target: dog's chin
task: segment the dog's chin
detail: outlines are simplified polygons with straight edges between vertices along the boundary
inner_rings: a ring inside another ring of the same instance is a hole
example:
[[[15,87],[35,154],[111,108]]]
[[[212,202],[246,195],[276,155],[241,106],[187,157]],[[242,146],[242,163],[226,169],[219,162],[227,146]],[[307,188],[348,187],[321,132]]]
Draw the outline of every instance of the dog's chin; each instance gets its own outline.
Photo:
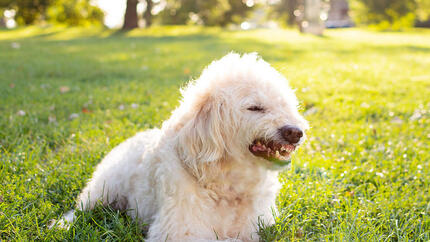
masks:
[[[257,139],[252,142],[249,146],[249,150],[253,155],[257,157],[262,158],[270,163],[272,168],[283,168],[287,166],[291,163],[291,155],[294,151],[296,149],[296,145],[291,144],[287,143],[283,143],[272,140]]]

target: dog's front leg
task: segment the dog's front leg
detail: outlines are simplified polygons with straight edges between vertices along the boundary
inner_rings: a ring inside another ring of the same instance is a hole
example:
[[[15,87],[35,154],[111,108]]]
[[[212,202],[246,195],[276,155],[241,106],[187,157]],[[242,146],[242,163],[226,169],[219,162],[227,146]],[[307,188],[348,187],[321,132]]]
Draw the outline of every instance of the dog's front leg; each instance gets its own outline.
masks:
[[[151,242],[166,241],[196,242],[213,242],[217,241],[238,242],[243,240],[240,238],[227,238],[218,234],[208,222],[209,219],[205,216],[211,216],[211,215],[199,212],[198,206],[187,209],[186,207],[177,208],[172,207],[168,209],[165,209],[157,215],[155,219],[149,228],[147,241]]]

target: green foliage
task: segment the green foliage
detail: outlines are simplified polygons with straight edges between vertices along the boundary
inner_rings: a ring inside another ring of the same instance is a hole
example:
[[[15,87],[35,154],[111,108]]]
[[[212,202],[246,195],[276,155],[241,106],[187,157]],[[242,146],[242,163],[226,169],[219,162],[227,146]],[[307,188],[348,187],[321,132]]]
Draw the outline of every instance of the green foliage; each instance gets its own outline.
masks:
[[[44,14],[47,8],[54,0],[36,0],[38,1],[30,0],[0,0],[0,8],[9,9],[16,9],[16,20],[18,24],[25,25],[31,24],[35,22],[44,18]]]
[[[28,25],[47,20],[53,22],[64,23],[70,25],[83,25],[89,23],[102,23],[104,15],[103,11],[99,8],[91,4],[91,0],[36,0],[38,1],[30,0],[0,0],[0,9],[16,9],[16,14],[15,19],[19,25]]]
[[[181,24],[199,24],[211,26],[225,26],[230,23],[239,23],[246,17],[253,8],[246,5],[243,1],[231,0],[182,0],[178,1],[172,0],[168,0],[166,7],[159,17],[162,23],[167,24],[172,24],[176,25]]]
[[[102,24],[104,15],[103,11],[99,8],[91,4],[90,5],[90,0],[56,0],[54,4],[49,7],[47,13],[47,19],[54,22],[63,23],[70,25],[84,25],[88,23],[95,23]]]
[[[430,0],[416,0],[417,6],[416,14],[419,21],[423,21],[430,20]]]
[[[274,3],[276,4],[271,5],[269,12],[269,16],[276,19],[279,19],[281,23],[292,25],[296,22],[295,21],[294,11],[298,9],[299,7],[299,0],[281,0]]]
[[[429,12],[427,12],[428,8],[428,0],[353,0],[351,4],[355,21],[361,24],[370,24],[375,25],[382,29],[390,29],[397,30],[412,27],[418,15],[419,19],[428,17]]]
[[[103,156],[119,143],[139,131],[160,125],[178,104],[179,88],[188,80],[197,76],[207,64],[233,50],[240,52],[256,51],[287,77],[301,102],[302,110],[311,125],[306,143],[293,155],[293,168],[280,174],[282,188],[277,200],[279,214],[274,226],[259,228],[263,241],[324,241],[426,241],[430,240],[430,95],[430,30],[411,30],[403,32],[373,32],[356,29],[326,30],[324,38],[298,34],[294,31],[280,30],[223,31],[216,28],[184,27],[155,27],[144,30],[134,30],[123,35],[103,29],[67,29],[30,27],[0,32],[0,239],[6,241],[48,240],[105,241],[143,240],[139,225],[122,213],[99,207],[94,211],[77,214],[79,218],[69,231],[58,228],[48,230],[47,225],[73,207],[75,198]]]

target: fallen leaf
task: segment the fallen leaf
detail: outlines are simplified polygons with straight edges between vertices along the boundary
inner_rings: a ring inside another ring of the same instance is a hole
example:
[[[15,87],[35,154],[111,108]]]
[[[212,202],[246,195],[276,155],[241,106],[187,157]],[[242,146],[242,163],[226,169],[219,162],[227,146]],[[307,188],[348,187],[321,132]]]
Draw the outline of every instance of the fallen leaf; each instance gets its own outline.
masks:
[[[68,86],[61,86],[59,89],[61,93],[65,93],[71,90],[70,89]]]
[[[83,109],[82,107],[82,112],[85,113],[92,113],[92,111],[84,107]]]
[[[351,197],[354,196],[354,192],[352,189],[351,191],[347,191],[346,194],[346,195]]]
[[[304,235],[302,228],[298,228],[298,229],[295,234],[295,237],[298,238],[302,238]]]
[[[190,74],[190,69],[189,68],[185,68],[183,72],[185,72],[183,73],[187,75]]]
[[[10,83],[9,86],[10,88],[14,88],[15,86],[15,84],[14,83]]]

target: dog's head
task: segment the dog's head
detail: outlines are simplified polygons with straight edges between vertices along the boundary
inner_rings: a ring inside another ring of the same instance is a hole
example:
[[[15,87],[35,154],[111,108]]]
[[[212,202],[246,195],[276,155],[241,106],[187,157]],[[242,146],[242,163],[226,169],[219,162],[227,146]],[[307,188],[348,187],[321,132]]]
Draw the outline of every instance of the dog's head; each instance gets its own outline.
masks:
[[[263,165],[273,168],[282,167],[288,164],[292,153],[305,139],[305,131],[308,127],[307,121],[297,111],[298,102],[293,91],[287,84],[287,80],[266,62],[261,59],[255,54],[248,54],[241,56],[237,54],[230,54],[210,64],[204,71],[199,79],[189,84],[183,91],[183,99],[181,104],[174,112],[168,123],[172,123],[177,134],[180,153],[183,154],[186,164],[194,169],[201,164],[209,164],[221,160],[229,160],[229,158]]]

